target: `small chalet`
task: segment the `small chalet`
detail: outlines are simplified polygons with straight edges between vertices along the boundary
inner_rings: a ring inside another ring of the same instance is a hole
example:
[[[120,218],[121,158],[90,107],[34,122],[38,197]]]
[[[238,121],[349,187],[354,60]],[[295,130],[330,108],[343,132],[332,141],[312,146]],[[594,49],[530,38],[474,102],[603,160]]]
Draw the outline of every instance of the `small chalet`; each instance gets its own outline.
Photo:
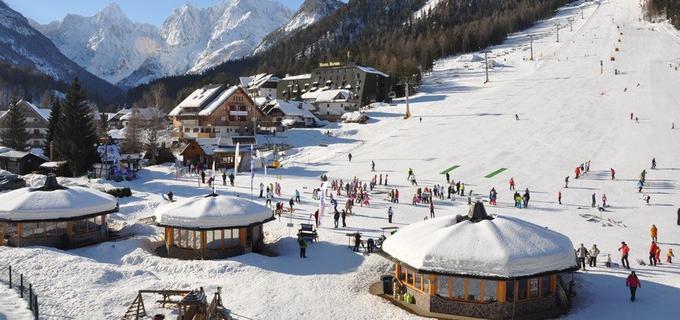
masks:
[[[330,90],[322,91],[317,94],[313,104],[315,108],[315,114],[321,119],[337,121],[344,113],[359,111],[359,104],[351,91],[344,89],[338,89],[334,90]]]
[[[274,100],[270,100],[264,104],[261,108],[264,114],[272,121],[280,124],[286,127],[317,127],[320,125],[320,121],[312,112],[314,106],[310,103],[294,101],[286,101],[279,99]]]
[[[118,211],[118,204],[116,198],[106,193],[88,188],[75,186],[67,187],[59,185],[54,175],[48,175],[44,186],[39,188],[22,188],[0,195],[0,245],[6,244],[12,246],[21,247],[38,245],[65,248],[72,248],[105,241],[109,238],[109,231],[107,223],[107,215]]]
[[[8,151],[0,154],[0,169],[12,172],[13,174],[24,175],[40,169],[41,164],[48,162],[47,158],[32,153],[20,151]]]
[[[181,141],[199,138],[214,138],[249,135],[254,134],[254,124],[263,119],[264,115],[244,89],[238,86],[229,87],[222,85],[208,85],[194,91],[168,114],[173,120],[174,136]]]
[[[264,247],[264,239],[263,224],[275,219],[271,209],[263,205],[243,198],[212,193],[205,196],[198,196],[159,206],[156,210],[156,219],[157,225],[165,230],[165,245],[158,250],[164,255],[171,257],[190,259],[200,258],[205,259],[217,259],[252,252],[260,252]]]
[[[254,99],[260,97],[271,99],[277,99],[277,86],[281,79],[275,76],[276,75],[262,73],[254,76],[248,77],[240,77],[241,86],[246,89],[249,95]]]
[[[187,141],[188,142],[180,152],[183,159],[183,165],[187,166],[191,164],[196,165],[201,165],[206,168],[211,166],[214,161],[217,168],[225,168],[229,169],[234,168],[234,163],[236,159],[236,146],[239,145],[239,163],[238,167],[239,171],[250,170],[250,146],[257,147],[257,139],[253,136],[234,136],[226,138],[201,138]]]

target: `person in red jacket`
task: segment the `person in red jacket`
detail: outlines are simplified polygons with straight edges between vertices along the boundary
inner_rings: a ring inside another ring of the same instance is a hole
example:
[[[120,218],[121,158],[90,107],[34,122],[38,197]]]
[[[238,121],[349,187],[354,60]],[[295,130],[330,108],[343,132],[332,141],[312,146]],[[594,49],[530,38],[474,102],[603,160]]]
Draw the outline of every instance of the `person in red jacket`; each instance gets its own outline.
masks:
[[[649,252],[649,262],[650,266],[652,265],[657,266],[656,255],[658,247],[656,243],[657,242],[652,241]]]
[[[611,175],[611,179],[614,180],[615,178],[615,173],[616,173],[614,169],[612,168],[610,168]]]
[[[628,277],[626,281],[626,286],[629,287],[631,296],[630,298],[631,302],[635,302],[636,289],[641,288],[641,284],[640,281],[636,275],[635,271],[632,271],[630,275]]]
[[[621,258],[621,262],[622,266],[628,269],[630,269],[629,263],[628,260],[628,255],[630,250],[626,243],[625,242],[621,242],[621,246],[618,250],[619,252],[620,250],[622,255]]]
[[[578,179],[580,175],[581,171],[580,167],[576,167],[575,172],[575,179]]]
[[[515,182],[513,177],[511,177],[509,181],[510,190],[514,190],[515,188]]]

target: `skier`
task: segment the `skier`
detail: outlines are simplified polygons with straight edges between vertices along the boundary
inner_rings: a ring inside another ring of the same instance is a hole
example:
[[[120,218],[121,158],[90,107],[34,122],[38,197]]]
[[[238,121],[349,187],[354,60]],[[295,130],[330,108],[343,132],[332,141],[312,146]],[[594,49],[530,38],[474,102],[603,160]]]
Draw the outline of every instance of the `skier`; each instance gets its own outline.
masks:
[[[205,171],[201,171],[200,174],[202,181],[203,184],[205,184],[205,175],[206,177]]]
[[[262,198],[263,197],[264,189],[264,184],[261,182],[259,186],[259,198]]]
[[[300,252],[300,258],[307,258],[306,256],[306,252],[307,244],[303,237],[299,236],[301,237],[298,237],[298,241]]]
[[[509,181],[510,190],[515,190],[515,182],[513,177],[511,177]]]
[[[562,195],[561,191],[558,191],[558,204],[562,205],[560,204],[562,204],[561,199],[562,199]]]
[[[447,183],[450,183],[450,175],[448,172],[445,174]]]
[[[293,214],[294,210],[294,199],[292,196],[289,201],[289,203],[290,213]]]
[[[578,261],[577,265],[582,268],[583,271],[587,270],[586,269],[585,260],[588,255],[589,254],[587,249],[585,248],[583,244],[581,244],[579,248],[576,251],[576,255],[578,259]]]
[[[435,214],[433,201],[430,201],[429,209],[430,211],[430,218],[435,218]]]
[[[422,122],[422,117],[419,117],[419,120],[421,124]]]
[[[630,291],[630,298],[631,302],[635,302],[636,289],[641,288],[641,284],[635,272],[636,271],[631,271],[631,273],[628,277],[626,281],[626,286],[629,287]]]
[[[650,234],[652,241],[656,242],[658,241],[657,237],[658,233],[658,230],[654,223],[650,229]]]
[[[223,171],[222,176],[223,186],[226,186],[226,172]]]
[[[630,249],[625,242],[622,241],[621,243],[621,247],[617,250],[620,251],[622,255],[621,258],[621,264],[624,268],[629,269],[630,269],[628,258],[629,253]]]
[[[651,170],[652,169],[656,169],[656,161],[654,157],[652,160]]]
[[[607,207],[607,199],[606,194],[603,193],[601,198],[602,200],[602,207],[605,208]]]
[[[598,256],[600,252],[595,243],[593,245],[589,252],[590,258],[590,267],[594,267],[598,266],[596,264],[597,256]]]
[[[530,198],[530,194],[528,188],[526,188],[523,197],[524,204],[524,208],[527,208]]]
[[[580,167],[578,165],[575,169],[575,179],[578,179],[580,175],[581,171]]]
[[[388,223],[392,224],[393,212],[393,208],[390,206],[388,209]]]
[[[568,188],[569,178],[569,176],[566,176],[565,179],[565,188]]]
[[[515,117],[518,122],[519,119],[518,114],[515,114]]]
[[[231,187],[235,186],[234,185],[234,183],[235,177],[233,172],[230,172],[229,177],[229,179]]]
[[[371,161],[371,171],[375,171],[375,162],[373,161]]]
[[[596,193],[593,193],[591,197],[592,199],[591,203],[591,207],[594,208],[596,207]]]
[[[388,174],[385,175],[384,186],[387,186],[388,176]]]
[[[350,153],[349,152],[348,157],[349,162],[351,162],[352,158],[352,154]]]
[[[610,168],[611,178],[611,180],[614,180],[615,178],[615,170],[612,168]]]
[[[378,185],[382,185],[383,178],[382,177],[382,172],[379,176],[379,180]]]
[[[639,180],[637,185],[638,187],[638,192],[641,193],[643,188],[644,183],[643,182],[642,180]]]
[[[464,193],[465,187],[464,183],[461,182],[459,190],[460,191],[460,195],[463,196],[464,196]]]
[[[630,120],[633,120],[634,116],[634,114],[632,111],[630,114]]]
[[[266,206],[271,207],[271,206],[273,195],[269,187],[267,187],[266,194]]]
[[[394,196],[394,203],[398,204],[399,202],[399,190],[397,189],[395,189]]]
[[[649,255],[649,262],[650,266],[654,265],[655,266],[657,265],[656,258],[657,251],[658,247],[655,241],[652,241],[650,246]]]
[[[357,231],[354,235],[355,243],[353,250],[353,251],[358,252],[361,244],[361,234],[358,232]]]
[[[343,228],[346,227],[346,216],[347,214],[345,209],[343,209],[341,215],[342,220],[342,224]]]
[[[334,228],[338,228],[339,219],[340,217],[340,213],[335,209],[333,218],[334,220]]]
[[[169,191],[167,194],[168,201],[170,202],[174,202],[174,198],[173,200],[174,195],[172,191]]]
[[[300,197],[300,193],[296,188],[295,193],[295,200],[298,204],[299,203],[301,202]]]
[[[497,193],[495,189],[496,188],[492,188],[489,195],[490,203],[490,204],[495,206],[496,205]]]
[[[667,258],[666,262],[670,264],[672,263],[672,259],[674,256],[674,252],[673,254],[672,248],[669,248],[666,257],[667,255]]]
[[[320,224],[319,219],[319,211],[318,209],[313,213],[315,220],[315,226],[318,227],[319,227]]]

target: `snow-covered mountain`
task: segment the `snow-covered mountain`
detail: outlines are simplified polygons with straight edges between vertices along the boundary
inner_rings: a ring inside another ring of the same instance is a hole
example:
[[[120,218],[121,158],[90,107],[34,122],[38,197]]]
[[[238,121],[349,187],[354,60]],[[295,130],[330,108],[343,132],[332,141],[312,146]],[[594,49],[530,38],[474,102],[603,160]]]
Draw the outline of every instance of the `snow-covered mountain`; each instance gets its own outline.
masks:
[[[58,81],[69,82],[75,77],[79,77],[83,86],[87,91],[98,94],[104,97],[111,97],[120,93],[119,89],[90,73],[64,55],[50,40],[34,28],[24,16],[8,7],[4,2],[0,1],[0,60],[10,64],[34,70],[47,75]],[[1,79],[7,81],[13,81],[13,79]]]
[[[341,7],[344,3],[338,0],[305,0],[301,6],[291,19],[284,25],[265,37],[255,50],[255,53],[261,52],[293,32],[306,27],[315,23]]]
[[[188,4],[174,10],[159,29],[151,25],[135,23],[129,20],[116,4],[112,4],[94,16],[88,17],[69,15],[59,22],[54,22],[38,28],[58,46],[63,53],[92,72],[113,83],[125,86],[133,86],[144,83],[159,77],[189,73],[198,73],[231,59],[236,59],[251,54],[264,37],[290,20],[292,13],[287,7],[275,0],[222,0],[213,6],[205,8],[197,8]]]
[[[35,25],[35,27],[54,42],[61,51],[75,62],[84,67],[89,71],[112,83],[116,83],[139,68],[146,59],[159,49],[162,43],[158,28],[153,25],[134,23],[127,18],[118,5],[112,3],[93,17],[86,17],[69,14],[61,21],[56,21],[46,25]]]

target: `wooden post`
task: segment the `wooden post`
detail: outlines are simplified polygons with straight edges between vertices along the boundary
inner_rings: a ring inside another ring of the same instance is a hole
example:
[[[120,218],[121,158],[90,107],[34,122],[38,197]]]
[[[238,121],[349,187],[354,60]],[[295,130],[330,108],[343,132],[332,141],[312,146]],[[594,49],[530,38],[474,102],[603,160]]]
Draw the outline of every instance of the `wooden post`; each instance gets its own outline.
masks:
[[[66,227],[66,232],[68,241],[70,244],[73,234],[73,226],[72,221],[68,221]]]
[[[432,296],[436,294],[437,293],[438,285],[437,278],[439,276],[433,275],[427,275],[429,282],[430,280],[429,287],[429,295]]]
[[[17,223],[17,235],[18,233],[17,246],[19,246],[20,248],[21,244],[23,235],[23,224],[21,223]]]
[[[242,247],[245,247],[246,241],[247,232],[245,232],[245,228],[239,228],[239,242]]]
[[[225,247],[225,231],[223,228],[221,231],[221,247],[224,251]]]
[[[498,301],[501,302],[501,303],[506,301],[506,281],[498,281],[497,292]]]
[[[207,241],[207,233],[205,230],[201,230],[203,231],[200,231],[201,237],[201,257],[204,258],[205,258],[205,254]]]

